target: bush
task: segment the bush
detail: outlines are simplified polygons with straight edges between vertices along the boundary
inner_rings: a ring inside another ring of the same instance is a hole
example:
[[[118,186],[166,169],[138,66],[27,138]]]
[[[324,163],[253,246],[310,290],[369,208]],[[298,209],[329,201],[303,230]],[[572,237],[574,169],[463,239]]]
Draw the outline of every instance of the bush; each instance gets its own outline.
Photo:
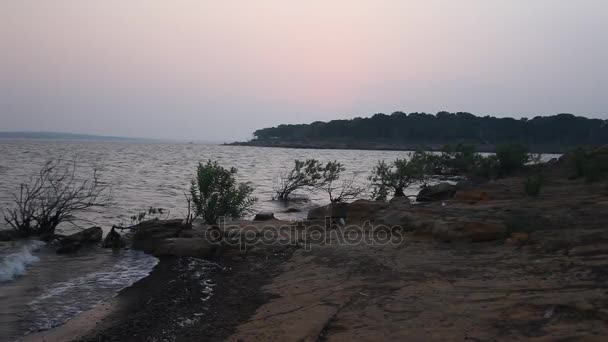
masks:
[[[573,178],[579,178],[583,177],[587,183],[594,183],[606,179],[608,175],[608,158],[599,153],[595,153],[592,151],[587,151],[582,148],[577,148],[572,154],[572,158],[575,174]]]
[[[583,148],[577,148],[573,153],[573,159],[575,171],[575,178],[581,178],[581,177],[585,176],[586,171],[587,167],[587,154]]]
[[[310,190],[320,187],[323,183],[323,174],[324,168],[318,160],[314,159],[309,159],[304,161],[296,160],[294,162],[294,166],[288,173],[284,174],[279,177],[279,184],[275,188],[275,199],[282,200],[287,200],[292,193],[297,190],[302,188]]]
[[[365,190],[365,189],[354,185],[355,181],[355,177],[354,176],[348,179],[342,180],[340,183],[341,174],[345,169],[342,164],[336,161],[326,163],[323,169],[322,178],[319,188],[325,191],[328,195],[331,203],[337,203],[354,200],[360,197]]]
[[[410,153],[409,159],[398,159],[388,165],[385,161],[379,161],[372,171],[372,173],[369,177],[372,188],[372,197],[376,200],[386,200],[391,191],[395,197],[400,196],[405,196],[405,189],[415,183],[424,181],[429,173],[434,162],[432,155],[424,152]]]
[[[74,223],[77,219],[74,214],[95,207],[101,207],[109,205],[111,201],[109,186],[99,180],[97,170],[93,169],[90,175],[82,177],[77,166],[77,161],[53,160],[44,164],[37,176],[31,178],[29,183],[20,185],[19,193],[12,193],[13,207],[3,211],[4,220],[11,227],[17,231],[21,237],[36,236],[52,236],[57,226],[64,222]]]
[[[608,167],[607,163],[603,163],[597,160],[591,160],[586,163],[584,172],[585,178],[586,183],[593,183],[601,181],[605,179],[608,173]]]
[[[216,162],[208,160],[206,164],[199,163],[197,169],[196,178],[192,181],[190,189],[190,196],[194,212],[194,217],[202,217],[205,222],[212,225],[217,223],[221,217],[228,217],[235,218],[242,217],[246,212],[250,210],[256,199],[251,196],[253,192],[253,187],[246,183],[237,183],[235,177],[237,173],[237,168],[225,169]]]
[[[453,175],[469,175],[474,168],[478,160],[481,156],[475,152],[475,147],[472,145],[461,144],[454,145],[445,145],[440,156],[434,157],[433,171],[437,174],[446,175],[446,174]]]
[[[526,178],[524,185],[524,189],[526,194],[531,197],[536,197],[540,194],[541,188],[543,184],[543,179],[542,175],[533,175],[535,176],[530,176]]]
[[[500,176],[504,176],[511,175],[515,172],[523,168],[526,163],[530,160],[528,149],[525,145],[514,143],[510,144],[505,144],[497,146],[496,154],[498,165],[498,169],[497,171]]]

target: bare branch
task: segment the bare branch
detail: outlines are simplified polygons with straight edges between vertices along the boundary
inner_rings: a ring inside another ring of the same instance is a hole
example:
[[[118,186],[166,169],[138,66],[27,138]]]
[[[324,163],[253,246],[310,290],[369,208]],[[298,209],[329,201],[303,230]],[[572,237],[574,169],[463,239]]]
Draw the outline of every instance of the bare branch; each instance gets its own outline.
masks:
[[[103,207],[111,204],[111,193],[108,185],[99,181],[97,170],[93,169],[92,175],[82,178],[78,177],[77,159],[67,162],[61,159],[46,161],[36,176],[31,178],[29,184],[21,184],[19,191],[10,195],[13,201],[13,207],[2,212],[4,219],[12,228],[18,230],[23,236],[52,234],[57,226],[64,221],[72,223],[76,218],[76,213],[84,211],[93,207]]]

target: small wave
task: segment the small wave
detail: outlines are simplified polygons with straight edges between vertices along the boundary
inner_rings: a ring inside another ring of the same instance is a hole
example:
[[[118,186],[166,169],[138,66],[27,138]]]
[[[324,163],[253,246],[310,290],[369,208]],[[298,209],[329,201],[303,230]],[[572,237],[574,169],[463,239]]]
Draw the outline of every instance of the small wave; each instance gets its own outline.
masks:
[[[37,256],[33,255],[32,253],[38,250],[42,246],[46,244],[41,241],[33,240],[28,242],[22,246],[19,252],[10,254],[4,257],[4,258],[0,264],[0,282],[3,282],[12,280],[16,277],[25,274],[27,269],[27,266],[40,260]]]
[[[65,281],[47,285],[42,294],[28,304],[34,313],[35,321],[30,331],[46,330],[64,323],[76,315],[93,307],[99,302],[114,296],[121,290],[131,285],[149,274],[157,263],[159,259],[137,251],[127,251],[120,261],[108,268],[93,272]]]

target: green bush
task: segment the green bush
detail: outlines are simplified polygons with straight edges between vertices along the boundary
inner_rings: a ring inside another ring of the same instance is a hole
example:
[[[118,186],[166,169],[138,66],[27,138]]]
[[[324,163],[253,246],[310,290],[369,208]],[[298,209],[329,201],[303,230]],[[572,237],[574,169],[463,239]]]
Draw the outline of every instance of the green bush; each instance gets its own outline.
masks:
[[[608,173],[608,165],[597,160],[587,161],[584,171],[585,181],[588,183],[593,183],[601,181],[605,179]]]
[[[304,161],[296,160],[294,162],[294,167],[288,172],[280,176],[278,184],[275,187],[275,199],[280,200],[288,200],[290,195],[295,191],[299,189],[314,189],[320,186],[323,181],[323,174],[325,169],[319,161],[315,159],[308,159]],[[340,163],[335,162],[338,173],[342,171],[343,167]]]
[[[600,154],[589,152],[582,148],[578,148],[572,153],[572,157],[575,174],[573,178],[584,178],[587,183],[594,183],[606,179],[608,175],[608,160]]]
[[[573,160],[575,171],[575,177],[578,178],[585,176],[585,172],[587,167],[587,155],[584,149],[582,148],[577,148],[573,153]]]
[[[237,218],[242,216],[250,209],[256,199],[251,196],[253,192],[253,187],[246,183],[237,183],[236,179],[237,169],[235,168],[226,169],[221,166],[215,161],[208,161],[205,164],[199,163],[196,174],[196,178],[191,182],[190,193],[194,211],[194,217],[202,217],[205,222],[209,224],[216,224],[221,217],[226,217]]]
[[[524,185],[524,189],[526,194],[531,197],[536,197],[540,194],[541,188],[543,184],[543,179],[542,175],[533,175],[535,176],[530,176],[526,178]]]
[[[475,146],[460,143],[456,145],[448,145],[444,146],[442,153],[434,158],[435,162],[432,169],[438,174],[467,175],[473,170],[477,161],[481,156],[475,152]]]
[[[516,143],[509,144],[505,144],[497,146],[496,154],[498,165],[498,174],[501,176],[511,175],[524,167],[524,166],[530,159],[528,148],[524,145]]]
[[[372,197],[376,200],[386,200],[391,191],[395,197],[400,196],[405,196],[404,190],[411,185],[418,182],[423,182],[430,172],[434,161],[433,156],[425,152],[410,153],[409,158],[397,159],[388,165],[385,161],[379,161],[372,171],[372,173],[369,177],[372,188]]]

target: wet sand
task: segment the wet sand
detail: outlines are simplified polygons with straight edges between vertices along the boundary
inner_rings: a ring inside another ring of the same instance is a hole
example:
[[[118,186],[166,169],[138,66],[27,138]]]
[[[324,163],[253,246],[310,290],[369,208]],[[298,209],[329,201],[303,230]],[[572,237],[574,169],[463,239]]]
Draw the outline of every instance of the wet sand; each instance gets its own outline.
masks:
[[[97,306],[93,309],[80,314],[65,324],[47,331],[28,335],[23,341],[63,342],[68,341],[152,341],[156,340],[169,341],[220,341],[225,339],[235,331],[237,326],[253,315],[256,309],[271,299],[271,295],[263,291],[263,286],[269,283],[279,273],[280,265],[290,257],[293,251],[289,248],[282,248],[274,252],[261,254],[249,253],[242,255],[226,255],[214,262],[207,262],[199,259],[187,258],[163,258],[148,277],[144,278],[120,292],[118,296]]]

